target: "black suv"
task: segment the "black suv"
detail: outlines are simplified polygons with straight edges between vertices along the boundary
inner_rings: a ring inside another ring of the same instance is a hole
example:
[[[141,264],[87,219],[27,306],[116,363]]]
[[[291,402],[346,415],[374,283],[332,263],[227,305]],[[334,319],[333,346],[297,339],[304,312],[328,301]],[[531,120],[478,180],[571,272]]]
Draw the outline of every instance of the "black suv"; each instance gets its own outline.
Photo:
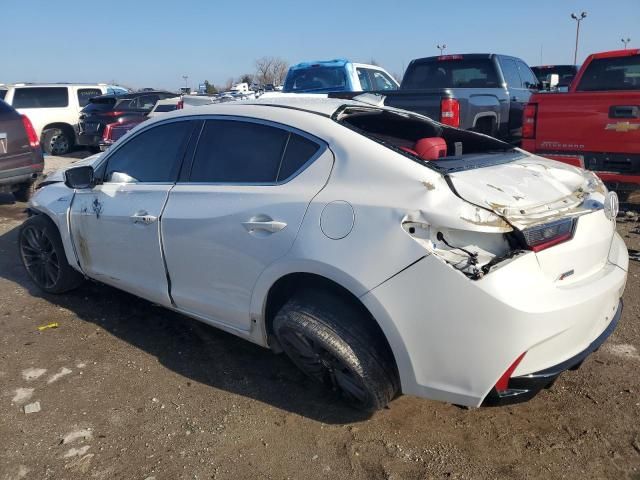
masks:
[[[106,125],[113,123],[122,123],[139,120],[147,116],[158,100],[176,97],[175,93],[163,91],[143,91],[121,95],[102,95],[90,99],[88,104],[80,111],[77,136],[78,144],[86,146],[93,150],[99,150],[99,145]]]
[[[44,167],[43,153],[39,143],[38,137],[31,123],[27,117],[19,113],[12,107],[0,99],[0,193],[13,193],[17,201],[28,201],[34,190],[35,181],[42,172]]]

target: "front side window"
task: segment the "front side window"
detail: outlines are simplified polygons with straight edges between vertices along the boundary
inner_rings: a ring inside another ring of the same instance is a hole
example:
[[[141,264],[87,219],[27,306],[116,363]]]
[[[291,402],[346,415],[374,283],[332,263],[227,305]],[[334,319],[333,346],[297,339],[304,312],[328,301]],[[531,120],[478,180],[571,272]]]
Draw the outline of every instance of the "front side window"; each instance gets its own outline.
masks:
[[[69,103],[68,91],[68,87],[20,87],[15,89],[13,101],[13,107],[17,109],[20,108],[56,108],[67,107]]]
[[[125,183],[150,182],[176,182],[184,149],[192,122],[186,121],[178,121],[153,127],[139,134],[132,138],[119,148],[108,158],[104,178],[104,182]]]
[[[522,88],[522,82],[519,74],[517,65],[514,60],[508,59],[501,59],[500,61],[502,68],[504,77],[508,87],[513,88]]]
[[[0,89],[0,100],[3,100],[5,98],[7,91],[6,89]]]
[[[631,56],[595,59],[591,61],[583,75],[577,90],[582,91],[630,90],[640,90],[640,55],[629,55]]]
[[[81,88],[83,89],[78,89],[77,94],[79,104],[80,108],[86,106],[91,98],[96,97],[102,95],[101,90],[94,88]]]
[[[531,70],[525,63],[521,61],[517,61],[518,71],[524,87],[527,88],[536,88],[538,85],[538,80]]]
[[[387,75],[383,72],[378,70],[370,70],[370,74],[372,79],[373,85],[373,90],[393,90],[397,89],[396,83]]]
[[[211,183],[254,184],[282,182],[288,179],[313,157],[319,148],[317,144],[301,136],[283,129],[258,123],[230,120],[207,120],[199,141],[190,177],[190,182]]]

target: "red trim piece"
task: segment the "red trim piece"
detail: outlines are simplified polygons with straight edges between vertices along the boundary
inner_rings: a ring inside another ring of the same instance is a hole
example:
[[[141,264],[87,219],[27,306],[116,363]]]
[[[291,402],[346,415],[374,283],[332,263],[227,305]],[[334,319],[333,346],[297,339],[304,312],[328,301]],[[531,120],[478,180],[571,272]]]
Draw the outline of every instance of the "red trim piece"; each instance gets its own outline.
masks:
[[[579,167],[584,169],[584,157],[579,155],[565,155],[555,154],[551,155],[543,154],[539,154],[546,158],[558,161],[574,166]]]
[[[531,247],[532,252],[538,252],[568,240],[572,237],[572,231],[565,234],[554,238],[546,242],[542,243],[536,245]]]
[[[612,182],[627,183],[636,184],[640,185],[640,175],[632,175],[594,171],[604,182]]]
[[[507,390],[510,377],[524,357],[526,353],[525,351],[518,357],[498,380],[495,385],[496,390],[499,392]]]
[[[401,146],[400,149],[408,153],[412,154],[416,156],[419,156],[417,152],[414,150],[407,147]]]

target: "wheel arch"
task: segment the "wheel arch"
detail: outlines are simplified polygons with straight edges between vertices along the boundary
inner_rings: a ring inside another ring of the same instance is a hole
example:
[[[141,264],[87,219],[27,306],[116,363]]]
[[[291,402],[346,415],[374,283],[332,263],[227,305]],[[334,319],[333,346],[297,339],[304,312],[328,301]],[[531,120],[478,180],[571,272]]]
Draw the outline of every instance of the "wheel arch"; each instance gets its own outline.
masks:
[[[45,125],[42,129],[40,136],[41,143],[43,138],[44,131],[56,128],[65,131],[69,136],[72,145],[76,144],[75,131],[73,126],[67,123],[63,122],[54,122]]]
[[[259,315],[251,315],[255,322],[260,317],[259,325],[262,329],[262,343],[275,351],[280,351],[280,347],[277,343],[273,334],[273,320],[282,305],[298,291],[303,288],[326,289],[355,305],[381,336],[390,352],[402,383],[403,372],[399,370],[399,366],[406,363],[407,352],[402,342],[398,342],[400,336],[392,322],[380,323],[370,310],[362,301],[360,297],[367,293],[367,289],[354,279],[343,272],[327,270],[321,272],[306,269],[295,271],[289,271],[273,278],[263,290],[262,300],[259,304]]]

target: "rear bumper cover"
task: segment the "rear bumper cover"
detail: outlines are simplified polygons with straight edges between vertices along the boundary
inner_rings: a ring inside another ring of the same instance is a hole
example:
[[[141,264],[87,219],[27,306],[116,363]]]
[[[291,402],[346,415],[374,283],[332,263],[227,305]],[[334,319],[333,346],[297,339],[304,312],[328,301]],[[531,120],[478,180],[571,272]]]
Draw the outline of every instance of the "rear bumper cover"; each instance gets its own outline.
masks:
[[[580,367],[583,361],[591,354],[599,349],[599,348],[613,332],[617,326],[623,310],[623,303],[621,299],[617,310],[608,326],[587,348],[570,358],[558,364],[537,372],[521,376],[512,377],[509,381],[507,390],[499,392],[494,388],[487,396],[482,405],[485,406],[500,406],[523,402],[533,398],[539,391],[552,385],[560,374],[568,370],[574,370]]]

